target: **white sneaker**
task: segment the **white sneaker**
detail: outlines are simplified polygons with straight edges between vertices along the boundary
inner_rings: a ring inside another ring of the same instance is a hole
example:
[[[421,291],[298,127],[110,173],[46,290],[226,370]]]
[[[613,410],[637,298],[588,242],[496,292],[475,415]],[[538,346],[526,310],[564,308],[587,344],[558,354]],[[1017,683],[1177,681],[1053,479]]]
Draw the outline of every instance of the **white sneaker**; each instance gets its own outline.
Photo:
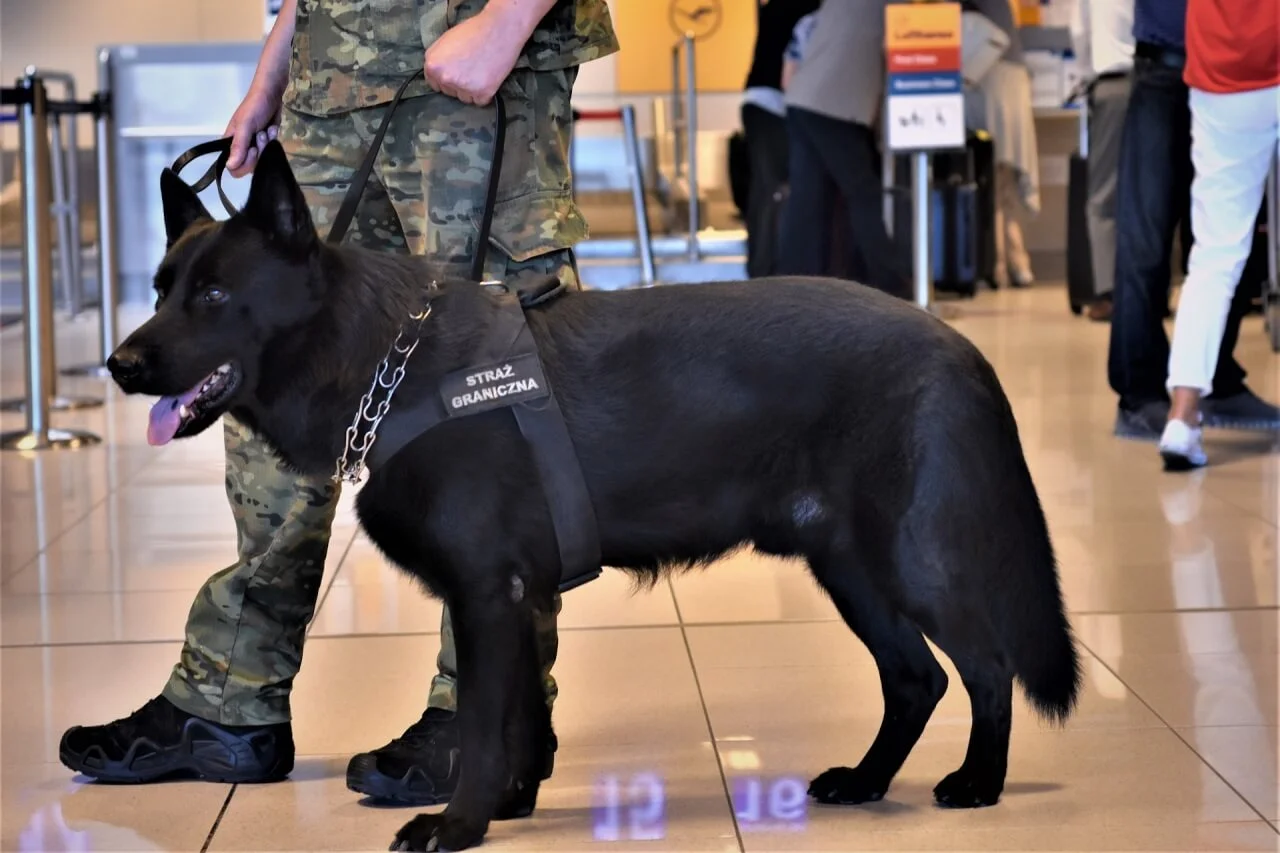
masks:
[[[1159,443],[1159,449],[1166,471],[1186,471],[1205,466],[1208,460],[1202,446],[1202,429],[1173,418],[1166,425]]]

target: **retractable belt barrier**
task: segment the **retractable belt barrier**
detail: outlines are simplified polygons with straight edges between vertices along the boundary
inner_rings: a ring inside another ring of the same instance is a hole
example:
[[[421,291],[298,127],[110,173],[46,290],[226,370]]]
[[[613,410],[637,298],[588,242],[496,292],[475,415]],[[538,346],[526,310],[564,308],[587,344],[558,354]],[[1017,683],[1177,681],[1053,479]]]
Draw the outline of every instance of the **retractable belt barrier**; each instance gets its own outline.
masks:
[[[494,293],[476,364],[442,377],[434,394],[428,393],[395,409],[391,404],[399,379],[384,383],[392,358],[400,357],[393,371],[402,376],[431,311],[431,294],[437,282],[427,284],[423,310],[411,315],[382,363],[347,432],[346,451],[336,464],[335,481],[359,482],[364,470],[374,471],[388,463],[411,442],[442,422],[500,408],[509,408],[532,454],[549,508],[561,563],[559,588],[563,593],[601,575],[601,555],[596,518],[580,463],[555,393],[548,380],[525,311],[559,297],[565,285],[549,276],[517,293],[504,283],[484,280],[484,264],[496,203],[506,131],[505,107],[500,93],[494,96],[495,120],[494,152],[470,279]],[[345,237],[373,168],[385,133],[407,87],[422,71],[408,77],[398,89],[338,210],[326,240],[336,244]],[[215,183],[227,213],[239,213],[222,189],[222,177],[230,156],[230,136],[193,146],[172,164],[176,174],[198,157],[216,153],[215,163],[191,186],[198,192]]]

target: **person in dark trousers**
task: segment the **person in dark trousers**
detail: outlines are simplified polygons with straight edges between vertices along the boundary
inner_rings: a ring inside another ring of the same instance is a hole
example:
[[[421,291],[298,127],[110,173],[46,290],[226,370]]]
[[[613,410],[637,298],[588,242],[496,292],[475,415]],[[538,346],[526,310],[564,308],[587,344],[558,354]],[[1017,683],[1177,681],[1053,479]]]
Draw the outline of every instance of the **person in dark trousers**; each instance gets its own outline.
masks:
[[[883,189],[876,127],[884,97],[884,34],[885,0],[825,0],[817,11],[813,33],[786,89],[790,193],[782,214],[777,272],[786,275],[826,275],[832,206],[836,190],[843,197],[847,212],[849,248],[858,259],[868,285],[908,300],[912,294],[907,253],[900,250],[889,236],[883,218]]]
[[[1174,234],[1189,207],[1191,177],[1189,89],[1184,81],[1186,0],[1136,0],[1133,31],[1135,43],[1132,88],[1123,130],[1116,201],[1116,266],[1108,364],[1109,384],[1119,396],[1115,432],[1119,437],[1158,442],[1169,416],[1170,402],[1166,385],[1170,348],[1163,322],[1168,307]],[[1247,289],[1238,288],[1226,322],[1213,382],[1213,393],[1200,403],[1204,426],[1233,429],[1280,429],[1280,409],[1258,398],[1245,384],[1246,373],[1233,357],[1242,318],[1249,308]]]
[[[784,55],[793,30],[799,20],[819,7],[821,0],[757,0],[757,33],[751,65],[745,84],[741,115],[750,175],[746,216],[747,236],[747,271],[749,277],[761,277],[773,273],[776,253],[775,195],[787,180],[788,157],[786,111],[782,82]]]
[[[1087,305],[1086,314],[1093,321],[1109,321],[1111,317],[1115,256],[1115,202],[1118,167],[1124,123],[1130,96],[1133,61],[1133,22],[1134,0],[1077,0],[1071,26],[1075,53],[1091,75],[1086,104],[1088,123],[1087,182],[1087,231],[1093,271],[1093,298]]]

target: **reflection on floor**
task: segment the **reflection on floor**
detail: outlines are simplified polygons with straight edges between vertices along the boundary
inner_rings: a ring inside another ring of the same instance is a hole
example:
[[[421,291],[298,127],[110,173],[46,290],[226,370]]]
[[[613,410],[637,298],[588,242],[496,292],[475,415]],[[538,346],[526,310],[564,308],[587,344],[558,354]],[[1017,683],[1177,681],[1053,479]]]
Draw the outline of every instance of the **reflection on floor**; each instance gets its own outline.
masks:
[[[1212,435],[1213,468],[1192,476],[1162,475],[1154,448],[1111,438],[1112,403],[1104,368],[1107,329],[1070,316],[1060,287],[986,295],[957,307],[953,322],[990,354],[1013,400],[1030,461],[1052,524],[1074,623],[1086,650],[1087,685],[1079,713],[1064,731],[1039,724],[1019,698],[1006,796],[996,808],[967,812],[933,808],[931,786],[961,762],[969,719],[967,700],[949,663],[950,691],[886,800],[866,808],[820,809],[802,796],[806,779],[833,764],[855,762],[875,734],[882,698],[870,658],[799,566],[742,553],[713,569],[634,596],[621,576],[610,575],[566,596],[558,675],[556,769],[531,820],[493,825],[488,844],[495,849],[770,850],[1275,850],[1277,846],[1277,626],[1280,460],[1272,437]],[[345,759],[400,732],[421,711],[438,644],[439,607],[381,563],[344,506],[334,533],[326,582],[293,702],[300,761],[290,782],[261,787],[176,783],[147,788],[83,785],[57,763],[56,742],[66,726],[128,714],[158,690],[179,650],[189,598],[202,579],[233,559],[233,529],[223,492],[219,431],[156,451],[144,444],[146,400],[124,400],[100,382],[67,379],[63,393],[108,393],[104,408],[54,417],[58,425],[84,425],[109,439],[101,448],[29,458],[3,454],[2,747],[3,850],[383,850],[408,812],[367,807],[344,788]],[[1239,352],[1255,390],[1280,397],[1280,367],[1255,317],[1246,323]],[[59,335],[60,362],[83,363],[94,345],[92,316]],[[21,330],[4,331],[3,396],[21,393]]]

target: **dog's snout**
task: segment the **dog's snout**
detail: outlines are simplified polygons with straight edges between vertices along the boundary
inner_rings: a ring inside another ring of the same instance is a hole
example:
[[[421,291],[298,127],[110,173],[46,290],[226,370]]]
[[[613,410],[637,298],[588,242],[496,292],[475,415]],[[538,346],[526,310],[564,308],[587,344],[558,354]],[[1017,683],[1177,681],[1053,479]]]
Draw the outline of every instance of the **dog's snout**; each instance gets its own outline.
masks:
[[[125,383],[138,377],[142,371],[144,364],[143,354],[138,349],[130,347],[120,347],[107,359],[107,367],[115,381],[119,383]]]

